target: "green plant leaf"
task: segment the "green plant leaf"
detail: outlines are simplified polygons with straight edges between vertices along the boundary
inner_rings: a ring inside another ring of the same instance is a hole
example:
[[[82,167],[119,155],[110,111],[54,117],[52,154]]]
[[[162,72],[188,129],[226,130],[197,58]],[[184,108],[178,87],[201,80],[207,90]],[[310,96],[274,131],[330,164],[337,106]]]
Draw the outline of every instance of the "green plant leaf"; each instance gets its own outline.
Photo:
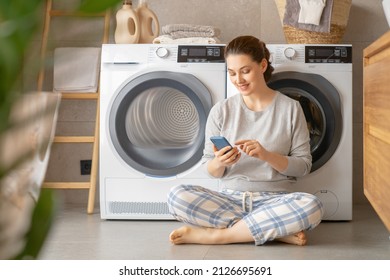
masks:
[[[42,189],[36,206],[33,212],[30,229],[26,236],[26,244],[24,250],[14,259],[37,259],[38,255],[43,244],[48,234],[52,224],[56,211],[55,207],[56,203],[54,195],[52,190],[46,189]]]
[[[17,0],[11,1],[0,1],[0,90],[0,134],[7,128],[8,120],[9,108],[20,92],[19,88],[23,64],[23,59],[25,52],[28,48],[34,34],[38,29],[42,20],[42,6],[45,0],[31,0],[29,1]]]
[[[81,0],[80,11],[88,13],[94,13],[103,12],[121,2],[123,1],[121,0],[107,0],[103,1],[91,0],[83,0],[82,2]]]

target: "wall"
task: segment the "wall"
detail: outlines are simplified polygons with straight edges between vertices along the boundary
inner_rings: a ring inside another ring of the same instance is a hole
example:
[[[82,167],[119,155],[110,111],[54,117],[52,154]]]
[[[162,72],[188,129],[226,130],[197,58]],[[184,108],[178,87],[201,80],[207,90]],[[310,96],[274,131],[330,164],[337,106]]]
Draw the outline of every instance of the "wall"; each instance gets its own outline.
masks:
[[[227,42],[237,36],[247,34],[256,36],[269,43],[286,43],[276,6],[273,0],[183,0],[148,0],[149,6],[157,14],[161,26],[172,23],[185,23],[218,26],[222,32],[220,37],[223,43]],[[354,196],[354,203],[368,203],[363,194],[362,177],[363,170],[362,163],[362,55],[363,49],[389,29],[382,8],[381,0],[353,0],[348,25],[342,43],[353,44],[353,98],[354,102],[353,117]],[[72,46],[100,46],[103,22],[98,19],[88,20],[77,18],[76,19],[54,20],[51,28],[48,57],[52,57],[52,51],[55,47]],[[91,146],[85,145],[79,145],[75,148],[65,145],[56,144],[53,148],[51,161],[47,176],[48,180],[88,180],[79,175],[79,160],[90,158]],[[93,130],[96,104],[89,101],[66,101],[62,103],[56,135],[77,134],[91,134]],[[60,192],[67,203],[87,203],[87,190],[65,190]],[[33,91],[36,87],[35,77],[31,68],[27,67],[24,76],[24,89]],[[29,57],[29,62],[34,61],[38,54],[40,46],[40,36],[38,35],[32,46],[32,51]],[[63,0],[54,2],[56,8],[70,8],[76,4],[77,0],[68,1]],[[48,66],[45,82],[45,90],[52,90],[52,69]],[[112,36],[115,25],[115,21],[113,16],[111,27],[111,42],[113,42]],[[133,1],[135,7],[138,1]]]

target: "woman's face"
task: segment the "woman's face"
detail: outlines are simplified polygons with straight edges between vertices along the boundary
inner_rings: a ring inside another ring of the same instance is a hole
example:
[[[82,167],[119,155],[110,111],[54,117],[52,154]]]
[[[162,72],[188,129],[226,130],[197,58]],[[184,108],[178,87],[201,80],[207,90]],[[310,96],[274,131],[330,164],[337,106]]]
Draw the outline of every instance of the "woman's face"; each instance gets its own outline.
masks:
[[[263,63],[258,63],[252,59],[249,55],[243,54],[231,54],[226,57],[227,67],[228,73],[231,81],[241,94],[245,96],[251,95],[252,93],[259,92],[261,88],[265,86],[265,82],[263,74],[264,70],[265,71]]]

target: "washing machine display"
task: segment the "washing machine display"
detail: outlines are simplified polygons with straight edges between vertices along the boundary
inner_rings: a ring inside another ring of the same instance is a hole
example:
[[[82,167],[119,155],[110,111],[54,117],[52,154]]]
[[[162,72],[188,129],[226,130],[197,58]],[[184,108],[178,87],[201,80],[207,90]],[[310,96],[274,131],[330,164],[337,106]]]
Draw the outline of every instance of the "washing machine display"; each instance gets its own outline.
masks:
[[[302,191],[314,194],[319,197],[324,205],[325,212],[324,220],[352,220],[352,49],[351,45],[323,45],[267,44],[271,54],[271,62],[275,70],[271,79],[268,84],[272,88],[290,97],[299,101],[304,112],[310,134],[310,141],[313,164],[310,174],[302,178],[298,178],[293,191]],[[228,81],[227,90],[228,97],[238,92]]]
[[[226,97],[226,68],[223,56],[224,45],[158,45],[148,44],[126,45],[107,45],[102,46],[100,114],[100,195],[101,217],[107,219],[174,219],[169,213],[166,202],[169,189],[178,184],[197,184],[217,190],[219,185],[218,180],[210,178],[202,169],[201,162],[204,146],[204,132],[208,114],[213,105]]]

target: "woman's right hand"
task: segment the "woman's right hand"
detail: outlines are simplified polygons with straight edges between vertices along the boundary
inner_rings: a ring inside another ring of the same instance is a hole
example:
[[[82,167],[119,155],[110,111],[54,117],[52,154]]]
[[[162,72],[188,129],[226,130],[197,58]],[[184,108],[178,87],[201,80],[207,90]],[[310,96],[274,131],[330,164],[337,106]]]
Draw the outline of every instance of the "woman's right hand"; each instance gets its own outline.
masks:
[[[220,178],[224,175],[226,167],[228,167],[236,163],[237,163],[241,156],[241,154],[238,149],[237,147],[232,148],[229,146],[222,148],[224,149],[218,150],[213,144],[213,148],[215,157],[211,160],[208,163],[207,169],[208,169],[209,174],[213,176],[213,177]]]
[[[219,166],[228,167],[236,163],[237,163],[241,156],[241,154],[236,146],[232,148],[233,147],[227,146],[225,147],[220,150],[217,149],[215,145],[213,145],[213,147],[215,158],[214,158]]]

